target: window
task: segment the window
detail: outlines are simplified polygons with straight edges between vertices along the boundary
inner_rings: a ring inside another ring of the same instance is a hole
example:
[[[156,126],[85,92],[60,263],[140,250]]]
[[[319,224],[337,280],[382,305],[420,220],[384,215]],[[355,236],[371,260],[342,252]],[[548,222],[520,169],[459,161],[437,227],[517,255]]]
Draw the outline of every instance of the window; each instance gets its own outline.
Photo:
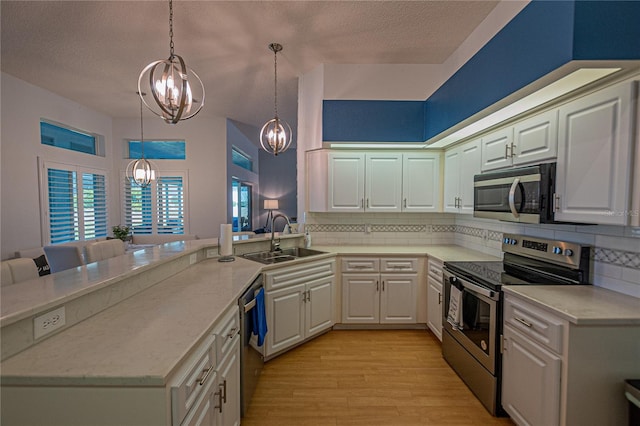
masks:
[[[182,172],[168,172],[166,176],[161,176],[146,188],[142,188],[132,183],[124,177],[124,222],[133,229],[133,234],[185,234],[186,226],[186,203],[185,199],[186,189],[186,174]]]
[[[40,122],[41,138],[42,144],[70,150],[94,155],[98,155],[98,150],[97,137],[91,134],[78,131],[43,121]]]
[[[232,163],[240,167],[249,171],[253,171],[253,163],[252,158],[247,155],[243,153],[235,147],[232,147]]]
[[[107,236],[107,215],[106,172],[81,168],[81,167],[49,162],[44,162],[43,167],[46,183],[42,187],[47,189],[43,193],[45,211],[43,215],[48,243],[55,244]]]
[[[248,184],[235,179],[232,180],[232,208],[233,222],[232,227],[233,231],[248,231],[252,230],[252,187]]]
[[[161,159],[182,160],[186,159],[186,145],[185,141],[148,141],[144,140],[144,156],[148,159]],[[130,159],[137,159],[141,158],[142,145],[140,141],[129,141],[128,143]]]

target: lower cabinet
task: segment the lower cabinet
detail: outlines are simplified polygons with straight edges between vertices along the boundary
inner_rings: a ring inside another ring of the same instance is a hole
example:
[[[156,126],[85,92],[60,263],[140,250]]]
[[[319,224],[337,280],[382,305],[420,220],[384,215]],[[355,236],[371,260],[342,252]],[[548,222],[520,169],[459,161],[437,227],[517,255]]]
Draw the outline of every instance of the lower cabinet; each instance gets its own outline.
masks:
[[[443,301],[443,284],[442,263],[434,259],[429,258],[428,263],[427,294],[427,324],[429,328],[436,336],[442,342]]]
[[[216,408],[219,421],[215,424],[218,426],[239,426],[241,418],[240,393],[240,336],[238,335],[233,344],[232,350],[226,356],[218,368],[219,382],[219,387],[218,402]]]
[[[267,360],[332,327],[334,323],[333,318],[335,267],[335,260],[331,259],[287,268],[281,268],[272,272],[265,272],[265,284],[267,289],[265,299],[268,330],[265,341],[265,359]]]
[[[417,259],[379,258],[349,258],[345,257],[342,261],[342,323],[347,324],[415,324],[417,320]],[[380,272],[382,271],[399,271],[395,273]]]

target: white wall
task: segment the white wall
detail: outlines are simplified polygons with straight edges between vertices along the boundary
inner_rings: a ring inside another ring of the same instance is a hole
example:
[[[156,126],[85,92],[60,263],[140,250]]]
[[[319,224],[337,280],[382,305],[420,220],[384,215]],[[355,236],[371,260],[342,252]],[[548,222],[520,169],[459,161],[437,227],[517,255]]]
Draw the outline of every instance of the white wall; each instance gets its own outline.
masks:
[[[144,111],[144,140],[186,140],[186,160],[153,160],[161,171],[187,171],[188,179],[188,189],[187,198],[189,219],[188,228],[184,233],[195,234],[200,238],[215,237],[219,236],[220,223],[227,223],[227,165],[226,118],[212,118],[200,115],[174,125],[167,124],[147,110]],[[140,139],[140,119],[113,119],[113,153],[116,163],[114,169],[119,173],[126,169],[129,160],[123,159],[126,155],[125,144],[128,139]],[[118,187],[117,209],[113,217],[116,224],[125,221],[121,216],[121,201],[120,187]]]
[[[112,167],[112,121],[109,116],[102,114],[4,73],[1,73],[2,92],[1,125],[1,239],[2,259],[14,257],[16,250],[43,246],[43,237],[41,230],[38,172],[38,157],[46,160],[85,166],[109,171]],[[65,124],[70,127],[105,136],[106,157],[100,157],[42,145],[40,139],[40,122],[42,118]],[[108,206],[110,213],[110,224],[117,205],[112,202]],[[109,190],[113,191],[115,182],[110,179]]]

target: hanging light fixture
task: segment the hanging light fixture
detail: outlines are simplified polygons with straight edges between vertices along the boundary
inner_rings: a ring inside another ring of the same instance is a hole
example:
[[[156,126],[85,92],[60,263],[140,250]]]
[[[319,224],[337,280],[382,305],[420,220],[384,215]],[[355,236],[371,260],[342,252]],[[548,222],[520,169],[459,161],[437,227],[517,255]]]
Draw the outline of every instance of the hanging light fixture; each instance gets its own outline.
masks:
[[[156,179],[156,169],[149,160],[144,157],[144,140],[142,106],[144,97],[146,94],[142,92],[137,92],[140,96],[140,119],[141,137],[140,141],[141,147],[141,155],[139,159],[132,160],[127,167],[126,174],[131,183],[144,188],[150,185],[152,181]]]
[[[154,102],[150,104],[141,96],[142,101],[150,110],[170,124],[174,124],[193,117],[202,109],[205,99],[205,93],[203,84],[200,78],[192,69],[187,67],[182,57],[174,53],[173,30],[173,13],[172,0],[169,0],[169,19],[170,55],[168,59],[155,61],[146,66],[140,74],[138,81],[138,92],[142,94],[145,78],[150,86],[144,88],[152,93]],[[195,104],[199,104],[196,108]]]
[[[283,50],[282,45],[275,43],[271,43],[268,48],[274,52],[274,101],[275,117],[263,125],[260,134],[260,142],[263,149],[268,152],[272,153],[276,156],[285,151],[290,147],[292,140],[292,133],[291,128],[288,123],[282,120],[278,117],[277,104],[277,53]]]

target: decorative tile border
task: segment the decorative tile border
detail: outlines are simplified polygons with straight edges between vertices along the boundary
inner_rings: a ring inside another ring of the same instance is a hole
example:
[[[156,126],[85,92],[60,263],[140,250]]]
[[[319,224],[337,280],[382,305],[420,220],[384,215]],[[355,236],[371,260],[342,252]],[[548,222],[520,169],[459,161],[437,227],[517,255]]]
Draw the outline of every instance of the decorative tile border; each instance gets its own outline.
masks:
[[[640,253],[627,251],[617,250],[605,248],[596,248],[592,253],[592,259],[601,262],[636,269],[640,269]]]
[[[413,233],[420,232],[427,232],[427,225],[371,225],[371,232],[409,232]]]
[[[365,232],[365,224],[306,224],[305,227],[307,229],[311,232]]]
[[[480,238],[484,238],[485,232],[485,230],[481,228],[478,228],[466,226],[456,225],[456,233],[462,233],[460,234],[468,235]]]
[[[449,232],[456,232],[456,225],[432,225],[432,232],[436,233]]]
[[[498,231],[490,231],[492,230],[488,231],[488,239],[492,241],[499,241],[501,242],[503,238],[503,233]]]

